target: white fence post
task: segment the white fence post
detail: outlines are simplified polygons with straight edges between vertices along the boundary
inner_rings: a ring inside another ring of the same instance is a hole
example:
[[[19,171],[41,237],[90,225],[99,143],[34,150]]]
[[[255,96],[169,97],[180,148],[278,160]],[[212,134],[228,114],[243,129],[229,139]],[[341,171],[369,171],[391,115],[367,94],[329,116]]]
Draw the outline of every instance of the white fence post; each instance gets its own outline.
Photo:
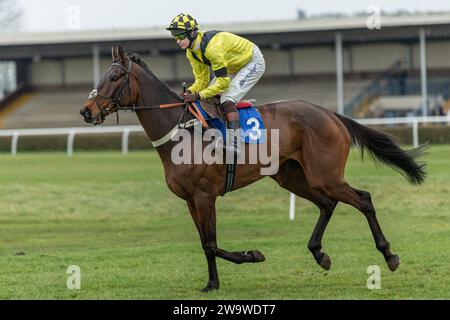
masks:
[[[413,145],[414,147],[418,147],[419,145],[418,126],[418,122],[417,119],[414,119],[412,126],[413,132]]]
[[[292,222],[295,218],[295,194],[291,193],[290,196],[290,206],[289,217]]]
[[[19,132],[15,131],[17,132],[14,132],[12,137],[11,144],[11,155],[14,156],[17,154],[17,148],[19,136]]]
[[[73,129],[69,132],[68,136],[67,145],[67,156],[71,156],[73,155],[74,143],[74,139],[76,134],[76,130],[74,129]]]
[[[122,137],[122,153],[123,155],[127,155],[129,150],[129,142],[130,128],[126,127],[123,132]]]

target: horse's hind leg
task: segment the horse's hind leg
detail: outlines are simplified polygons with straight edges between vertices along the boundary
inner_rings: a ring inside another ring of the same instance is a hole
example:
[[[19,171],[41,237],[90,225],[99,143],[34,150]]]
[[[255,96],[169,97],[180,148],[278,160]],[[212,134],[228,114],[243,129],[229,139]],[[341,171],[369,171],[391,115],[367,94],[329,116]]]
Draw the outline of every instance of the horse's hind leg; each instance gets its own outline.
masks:
[[[398,268],[400,261],[399,257],[390,251],[390,244],[386,239],[383,233],[376,217],[376,213],[369,193],[365,191],[355,189],[351,187],[346,183],[344,183],[337,186],[327,188],[330,196],[339,201],[344,202],[353,206],[363,213],[367,220],[374,238],[376,244],[376,248],[382,253],[390,270],[394,271]]]
[[[368,221],[369,225],[375,241],[377,249],[382,253],[387,263],[388,267],[391,271],[395,271],[398,267],[400,262],[398,255],[392,254],[390,250],[390,244],[384,236],[378,221],[376,217],[376,213],[372,202],[370,193],[352,188],[352,190],[358,194],[359,196],[366,203],[361,211],[365,216]]]
[[[278,182],[280,186],[299,196],[309,200],[315,204],[320,210],[320,215],[308,244],[308,248],[311,252],[319,265],[326,270],[329,270],[331,265],[331,261],[328,255],[320,250],[323,248],[321,244],[323,235],[335,208],[338,202],[330,198],[309,186],[305,178],[303,170],[299,164],[295,160],[290,160],[280,168],[276,176],[271,177]]]
[[[308,244],[308,248],[311,252],[319,265],[326,270],[329,270],[331,266],[331,260],[329,256],[325,253],[321,252],[322,247],[321,244],[323,235],[330,219],[337,204],[337,201],[327,201],[316,203],[320,209],[320,215],[313,232]]]
[[[319,139],[314,135],[306,135],[301,153],[298,156],[298,160],[302,166],[307,181],[310,186],[321,193],[336,201],[344,202],[353,206],[363,213],[369,224],[378,250],[382,252],[390,270],[395,271],[399,264],[399,260],[398,256],[391,253],[389,247],[389,243],[384,236],[377,220],[375,211],[369,193],[351,188],[346,182],[344,178],[344,170],[350,148],[350,138],[346,129],[338,126],[328,126],[329,130],[324,129],[321,131],[325,136]]]

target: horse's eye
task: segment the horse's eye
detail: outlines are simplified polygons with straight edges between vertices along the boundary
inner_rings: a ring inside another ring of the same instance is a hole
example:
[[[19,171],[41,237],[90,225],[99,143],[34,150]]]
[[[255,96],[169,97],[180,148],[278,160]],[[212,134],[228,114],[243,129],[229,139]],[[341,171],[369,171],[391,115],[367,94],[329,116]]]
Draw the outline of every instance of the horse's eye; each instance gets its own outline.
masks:
[[[118,79],[118,77],[116,76],[114,76],[110,79],[113,81],[117,81]]]

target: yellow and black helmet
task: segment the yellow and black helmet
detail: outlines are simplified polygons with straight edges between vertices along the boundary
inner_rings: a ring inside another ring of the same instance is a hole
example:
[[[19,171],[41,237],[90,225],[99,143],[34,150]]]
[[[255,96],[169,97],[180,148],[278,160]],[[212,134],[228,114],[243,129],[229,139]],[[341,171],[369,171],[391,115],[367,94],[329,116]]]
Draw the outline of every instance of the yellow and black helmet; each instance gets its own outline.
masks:
[[[168,30],[172,32],[172,34],[177,33],[184,32],[195,31],[199,29],[199,26],[197,22],[191,15],[182,13],[173,18],[173,19],[170,25],[166,30]]]

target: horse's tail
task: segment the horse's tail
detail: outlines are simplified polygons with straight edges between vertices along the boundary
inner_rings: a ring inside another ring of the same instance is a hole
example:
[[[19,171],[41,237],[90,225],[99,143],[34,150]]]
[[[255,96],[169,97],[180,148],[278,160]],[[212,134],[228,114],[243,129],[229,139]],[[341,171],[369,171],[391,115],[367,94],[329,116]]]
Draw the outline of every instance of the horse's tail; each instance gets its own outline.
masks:
[[[424,180],[426,175],[425,168],[425,164],[420,164],[415,161],[415,158],[423,154],[426,144],[411,150],[402,150],[392,139],[390,135],[381,132],[362,125],[355,121],[339,114],[335,113],[347,129],[352,139],[353,145],[357,146],[363,153],[365,148],[373,158],[376,161],[384,163],[397,170],[408,179],[411,184],[421,184]]]

